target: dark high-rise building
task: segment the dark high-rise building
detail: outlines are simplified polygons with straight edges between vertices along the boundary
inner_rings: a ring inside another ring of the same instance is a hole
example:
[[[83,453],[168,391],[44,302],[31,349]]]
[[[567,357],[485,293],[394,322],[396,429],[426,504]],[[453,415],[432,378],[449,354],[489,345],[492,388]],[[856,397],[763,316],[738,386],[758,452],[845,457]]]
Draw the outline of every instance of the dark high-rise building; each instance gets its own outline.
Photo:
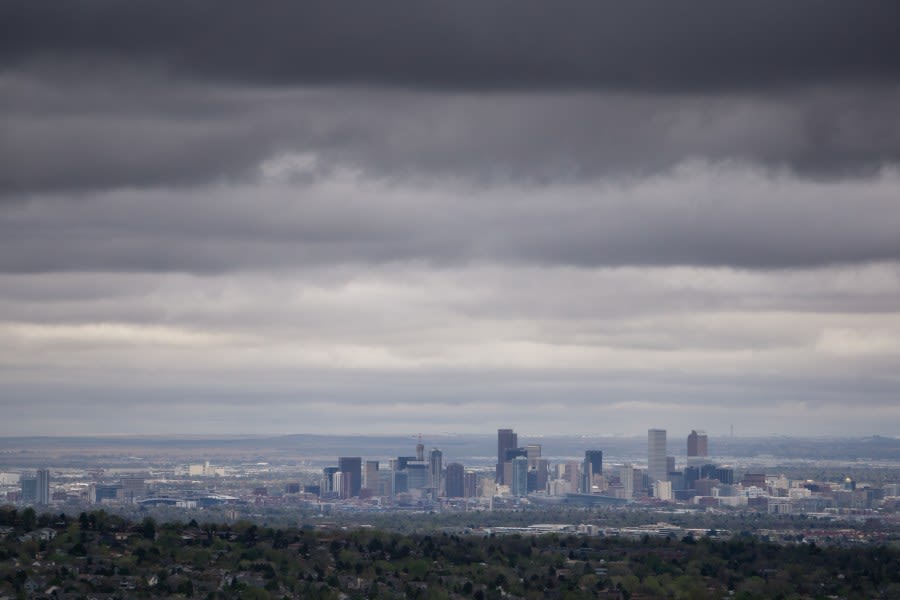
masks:
[[[529,467],[529,491],[546,491],[550,467],[550,461],[542,458],[538,458]]]
[[[587,450],[585,453],[585,464],[590,464],[592,472],[595,476],[603,473],[603,452],[600,450]]]
[[[396,470],[402,471],[406,469],[407,465],[411,462],[416,462],[418,457],[408,456],[401,456],[397,457],[396,466]]]
[[[424,489],[429,488],[431,481],[429,463],[421,462],[416,461],[408,463],[405,470],[407,477],[407,483],[408,489]]]
[[[435,448],[430,451],[429,458],[429,470],[431,494],[433,499],[437,499],[439,497],[442,486],[442,476],[443,472],[442,457],[442,451]]]
[[[687,439],[687,456],[689,460],[693,458],[702,458],[708,456],[708,437],[706,433],[701,431],[692,430]]]
[[[700,477],[700,468],[693,466],[689,466],[685,468],[683,473],[684,481],[684,485],[685,489],[694,489],[694,484]]]
[[[362,457],[339,457],[338,462],[338,467],[340,472],[345,474],[344,486],[347,491],[347,497],[358,497],[362,484]]]
[[[37,476],[33,473],[20,473],[20,493],[22,502],[28,504],[33,504],[37,503],[38,491],[38,481]]]
[[[516,449],[518,446],[518,441],[517,434],[511,429],[498,429],[498,453],[497,451],[498,460],[496,470],[496,482],[499,484],[510,484],[504,480],[504,463],[508,460],[506,457],[508,450]]]
[[[729,485],[734,485],[734,474],[733,469],[725,467],[717,467],[713,473],[713,478],[718,479],[721,483]]]
[[[521,457],[527,457],[527,450],[524,448],[510,448],[512,449],[507,449],[504,458],[504,462],[509,462],[516,458]]]
[[[95,503],[100,504],[106,500],[111,501],[115,501],[119,499],[121,495],[121,485],[115,484],[97,484],[93,486],[92,496],[91,500]]]
[[[449,463],[446,469],[446,496],[452,498],[465,497],[465,473],[463,465],[459,463]]]
[[[585,493],[591,493],[592,489],[592,484],[594,477],[602,474],[603,466],[603,454],[601,450],[586,450],[583,463],[582,474],[583,479],[582,490]]]
[[[700,469],[700,478],[706,478],[715,479],[715,472],[718,467],[714,464],[709,463],[701,466]]]
[[[393,474],[393,490],[394,494],[406,493],[409,489],[408,480],[408,474],[404,471],[395,471]]]

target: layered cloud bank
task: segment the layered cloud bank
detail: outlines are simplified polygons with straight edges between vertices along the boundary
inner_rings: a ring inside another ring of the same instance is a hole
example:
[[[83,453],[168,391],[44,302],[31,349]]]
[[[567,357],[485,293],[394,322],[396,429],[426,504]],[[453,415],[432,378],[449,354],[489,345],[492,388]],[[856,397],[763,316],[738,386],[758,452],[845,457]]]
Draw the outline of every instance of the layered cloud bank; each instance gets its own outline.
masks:
[[[105,432],[488,431],[499,426],[551,433],[637,434],[651,426],[724,432],[735,422],[744,433],[895,434],[900,421],[900,157],[900,44],[888,25],[897,22],[895,3],[756,3],[727,10],[719,3],[565,3],[549,8],[528,2],[384,3],[340,10],[335,3],[274,4],[257,8],[228,3],[11,3],[0,8],[0,110],[0,396],[7,416],[0,434]]]

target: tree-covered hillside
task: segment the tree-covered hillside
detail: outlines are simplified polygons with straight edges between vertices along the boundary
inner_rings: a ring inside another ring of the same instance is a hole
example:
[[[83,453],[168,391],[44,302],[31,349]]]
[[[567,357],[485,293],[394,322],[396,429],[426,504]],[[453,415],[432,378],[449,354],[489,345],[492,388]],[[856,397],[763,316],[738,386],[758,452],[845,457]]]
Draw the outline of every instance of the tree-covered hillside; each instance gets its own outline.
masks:
[[[636,542],[618,538],[565,535],[462,536],[445,533],[407,535],[368,528],[266,528],[245,521],[232,524],[158,523],[149,518],[135,523],[101,511],[82,514],[78,517],[37,515],[31,510],[0,509],[0,596],[64,598],[130,598],[176,596],[202,598],[632,598],[704,599],[709,598],[900,598],[900,551],[891,547],[823,548],[805,544],[776,545],[741,537],[725,542],[702,539],[645,538]]]

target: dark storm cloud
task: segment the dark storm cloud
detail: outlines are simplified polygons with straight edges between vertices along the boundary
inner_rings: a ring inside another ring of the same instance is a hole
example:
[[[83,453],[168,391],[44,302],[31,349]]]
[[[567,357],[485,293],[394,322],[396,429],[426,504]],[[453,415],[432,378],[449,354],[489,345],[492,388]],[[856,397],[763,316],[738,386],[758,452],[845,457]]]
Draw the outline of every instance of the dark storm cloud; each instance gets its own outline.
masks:
[[[174,2],[101,0],[73,2],[5,1],[0,8],[0,55],[6,65],[51,56],[143,61],[192,77],[289,83],[358,82],[450,88],[503,88],[596,87],[685,90],[752,87],[852,80],[897,82],[900,75],[900,39],[896,34],[900,5],[890,0],[860,3],[829,0],[730,2],[695,0],[685,2],[633,1],[629,2],[505,0],[338,2],[331,0],[253,3],[213,0]]]
[[[338,166],[360,169],[376,177],[464,177],[479,180],[526,180],[536,183],[658,172],[690,159],[747,162],[824,178],[867,175],[900,160],[900,88],[824,88],[741,95],[566,93],[446,93],[358,88],[245,88],[172,82],[157,74],[111,69],[79,79],[80,67],[66,67],[0,75],[0,108],[6,118],[0,124],[0,198],[8,200],[15,194],[55,190],[80,191],[109,188],[191,185],[217,180],[248,181],[258,176],[260,163],[281,153],[313,153],[318,157],[319,173]]]

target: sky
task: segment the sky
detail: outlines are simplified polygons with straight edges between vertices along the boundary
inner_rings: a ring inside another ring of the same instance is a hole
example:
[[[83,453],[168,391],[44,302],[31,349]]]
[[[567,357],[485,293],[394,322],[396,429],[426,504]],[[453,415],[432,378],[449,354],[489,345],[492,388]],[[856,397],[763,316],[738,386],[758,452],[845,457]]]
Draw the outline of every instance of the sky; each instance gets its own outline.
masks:
[[[684,1],[387,0],[367,3],[107,0],[9,0],[0,8],[0,435],[379,433],[488,433],[505,426],[524,434],[643,435],[648,428],[742,435],[900,435],[900,65],[900,3],[826,0]]]

